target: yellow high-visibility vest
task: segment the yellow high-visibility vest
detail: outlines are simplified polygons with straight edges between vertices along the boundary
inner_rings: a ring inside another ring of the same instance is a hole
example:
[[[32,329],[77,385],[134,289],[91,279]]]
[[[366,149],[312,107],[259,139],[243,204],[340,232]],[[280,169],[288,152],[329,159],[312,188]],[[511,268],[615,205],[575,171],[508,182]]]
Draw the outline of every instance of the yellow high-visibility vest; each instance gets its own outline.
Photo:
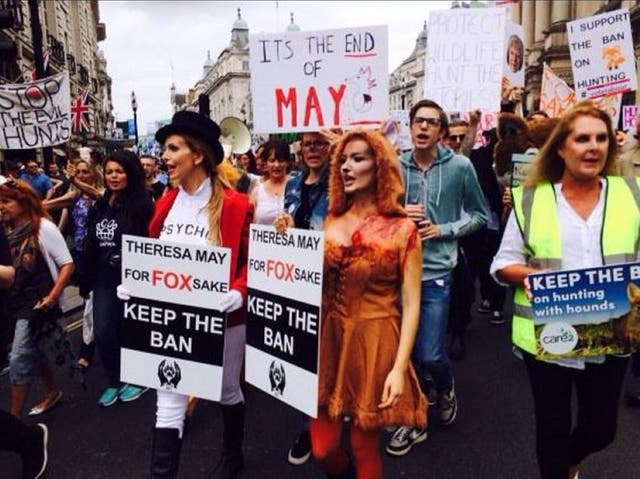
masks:
[[[555,190],[551,183],[545,182],[532,187],[517,187],[512,189],[514,214],[524,241],[527,265],[537,268],[557,270],[562,269],[562,256]],[[640,178],[608,176],[604,178],[607,184],[600,240],[601,255],[604,265],[636,261],[640,238]],[[512,342],[518,347],[536,356],[538,350],[532,317],[531,305],[526,296],[523,285],[515,288],[514,297],[514,309],[512,321]]]

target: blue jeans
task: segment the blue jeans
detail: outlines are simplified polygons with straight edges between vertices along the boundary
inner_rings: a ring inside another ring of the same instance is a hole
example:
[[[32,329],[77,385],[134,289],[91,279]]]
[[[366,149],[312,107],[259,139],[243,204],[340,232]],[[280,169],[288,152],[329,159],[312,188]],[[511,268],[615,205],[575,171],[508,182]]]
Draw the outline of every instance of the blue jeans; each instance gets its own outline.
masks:
[[[120,326],[123,319],[123,302],[117,298],[115,287],[106,287],[96,286],[93,292],[94,310],[93,308],[94,332],[95,341],[97,345],[108,382],[112,386],[118,386],[120,383]]]
[[[440,278],[422,281],[419,325],[412,354],[412,361],[419,377],[424,378],[430,374],[438,392],[450,389],[453,381],[449,359],[446,350],[446,329],[449,312],[452,274],[448,273]]]

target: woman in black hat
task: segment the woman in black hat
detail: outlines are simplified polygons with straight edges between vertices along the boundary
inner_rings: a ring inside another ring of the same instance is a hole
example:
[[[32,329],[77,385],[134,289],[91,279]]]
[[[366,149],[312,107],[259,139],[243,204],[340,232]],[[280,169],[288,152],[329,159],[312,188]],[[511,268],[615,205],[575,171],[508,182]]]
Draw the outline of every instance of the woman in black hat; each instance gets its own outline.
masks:
[[[244,399],[240,386],[240,376],[245,344],[246,288],[249,227],[253,217],[253,209],[246,195],[235,192],[218,174],[218,166],[223,158],[223,151],[219,142],[220,130],[217,124],[208,118],[193,112],[182,111],[175,114],[171,122],[156,133],[156,140],[166,148],[163,156],[173,188],[157,201],[154,215],[149,227],[150,236],[169,241],[198,245],[211,245],[231,248],[231,270],[229,290],[225,298],[214,308],[227,313],[223,367],[222,393],[220,403],[224,423],[222,455],[214,474],[214,478],[234,478],[243,467],[242,445],[244,432]],[[151,469],[152,478],[174,478],[178,471],[180,447],[188,398],[184,395],[158,389],[157,413]]]

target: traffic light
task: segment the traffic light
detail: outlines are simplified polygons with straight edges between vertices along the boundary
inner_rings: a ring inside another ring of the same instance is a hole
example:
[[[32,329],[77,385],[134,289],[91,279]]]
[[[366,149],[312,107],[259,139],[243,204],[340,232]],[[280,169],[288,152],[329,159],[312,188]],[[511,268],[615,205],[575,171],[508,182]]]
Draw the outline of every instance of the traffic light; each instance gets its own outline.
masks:
[[[0,61],[12,60],[17,54],[17,44],[13,40],[6,38],[0,38]],[[14,27],[14,16],[12,10],[0,10],[0,30]]]

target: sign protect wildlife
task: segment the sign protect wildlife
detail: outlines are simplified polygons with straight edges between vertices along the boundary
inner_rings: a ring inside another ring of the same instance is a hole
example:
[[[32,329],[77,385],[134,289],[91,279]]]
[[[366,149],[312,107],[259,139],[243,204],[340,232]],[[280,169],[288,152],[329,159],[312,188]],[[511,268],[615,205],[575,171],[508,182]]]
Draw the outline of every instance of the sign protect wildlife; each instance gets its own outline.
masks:
[[[640,345],[640,263],[626,263],[592,268],[529,275],[529,282],[532,295],[531,303],[537,341],[538,359],[629,353],[637,350]]]
[[[124,320],[122,324],[121,381],[217,401],[221,396],[225,322],[225,314],[213,309],[229,290],[230,265],[231,251],[227,248],[188,245],[128,235],[124,235],[122,241],[122,280],[131,297],[124,304]]]
[[[246,381],[312,417],[317,417],[318,355],[324,243],[322,233],[291,228],[279,235],[273,227],[252,225],[250,232],[248,279],[246,367]]]

